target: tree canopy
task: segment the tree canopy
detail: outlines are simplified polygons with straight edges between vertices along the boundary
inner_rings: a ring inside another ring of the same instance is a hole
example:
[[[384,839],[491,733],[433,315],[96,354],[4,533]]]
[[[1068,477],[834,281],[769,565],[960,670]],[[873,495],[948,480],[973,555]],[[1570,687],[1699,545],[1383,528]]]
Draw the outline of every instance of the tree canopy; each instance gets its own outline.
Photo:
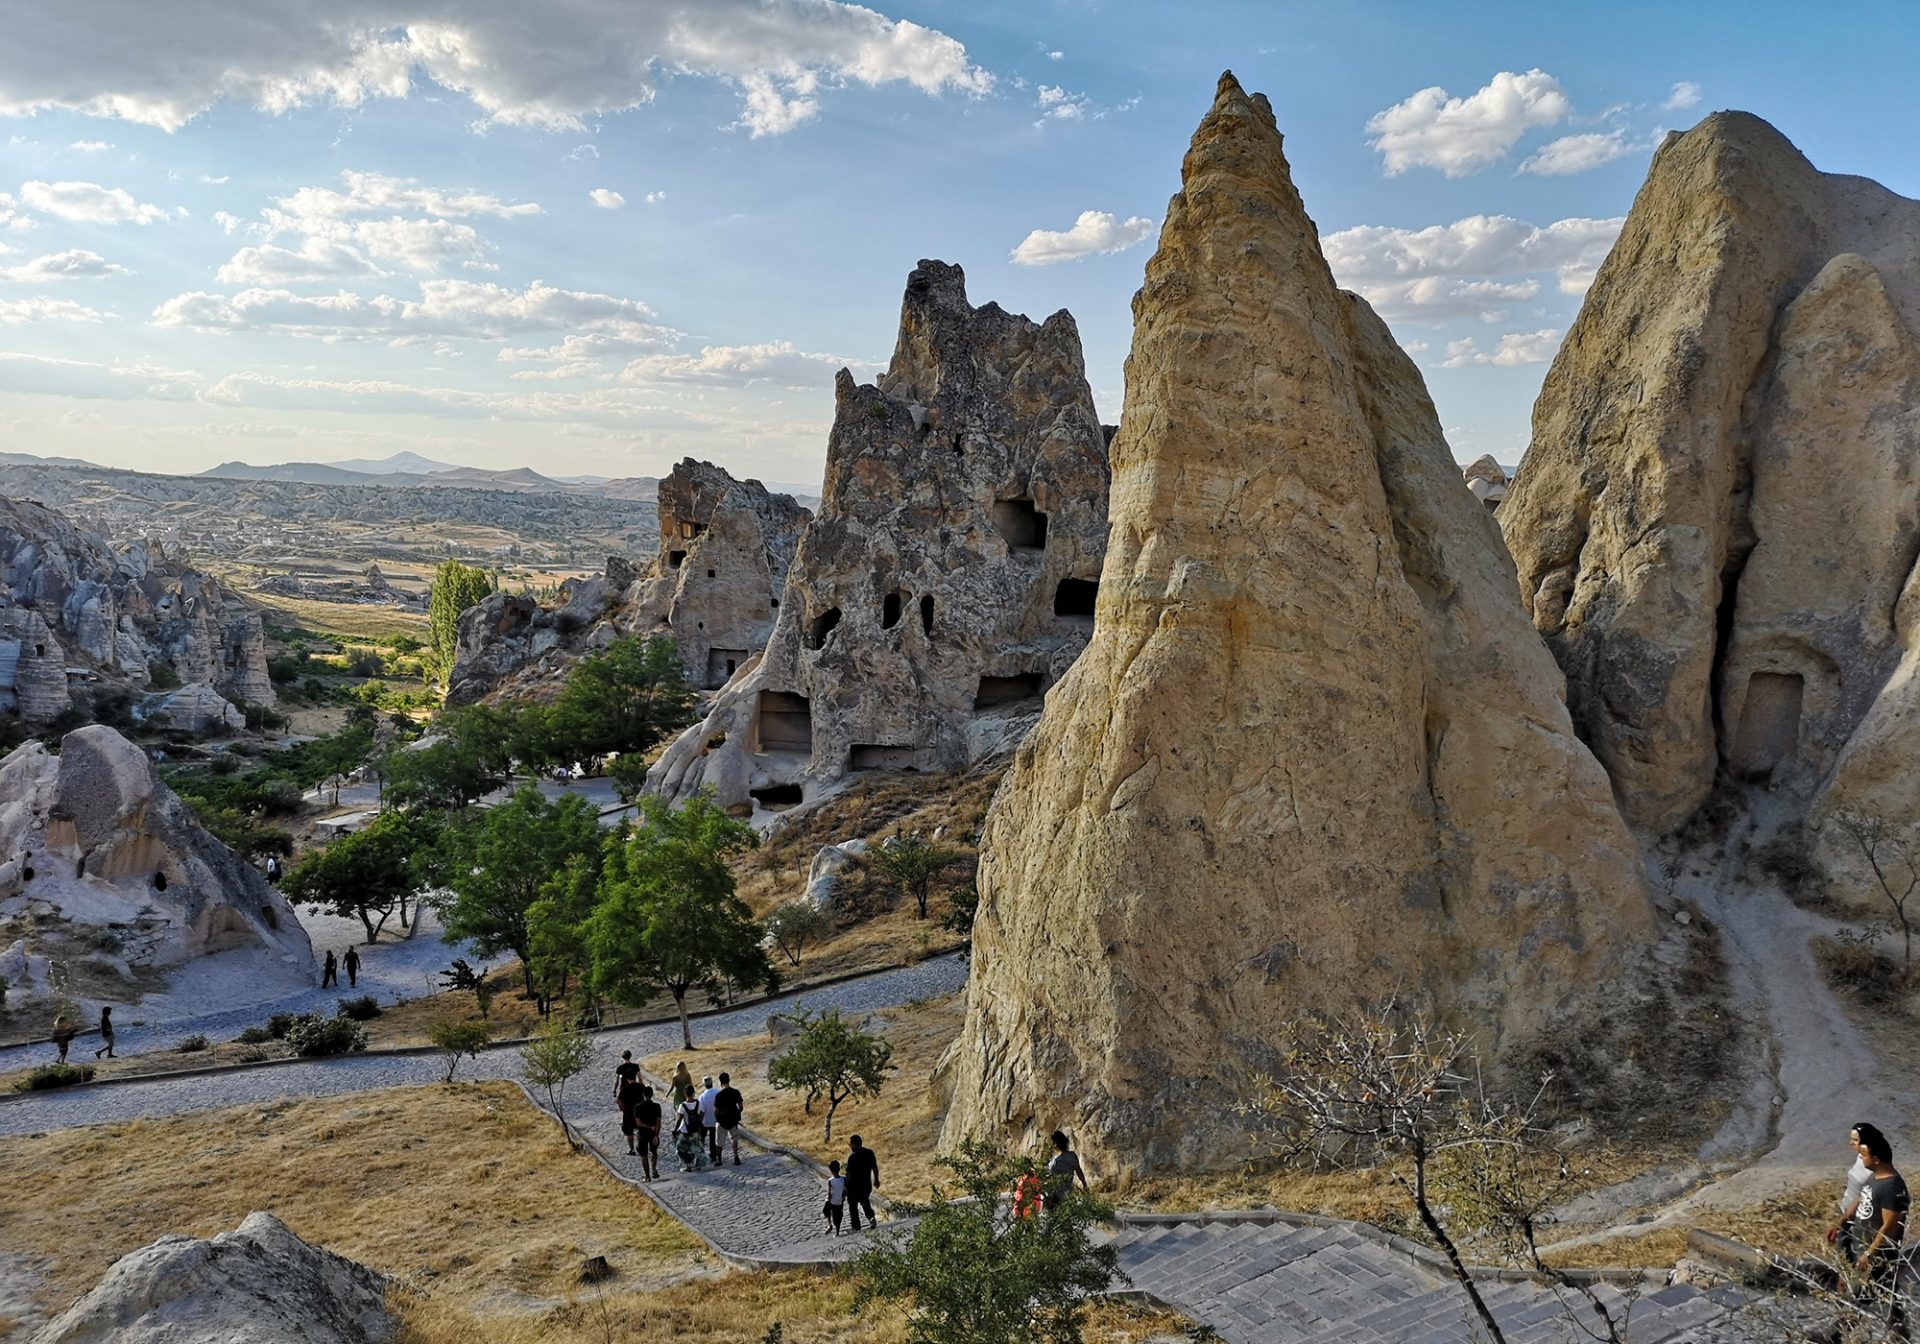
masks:
[[[361,831],[341,836],[325,846],[308,852],[287,874],[283,884],[290,901],[324,908],[339,916],[360,918],[366,931],[366,941],[373,944],[386,921],[414,891],[431,879],[431,867],[416,860],[416,854],[430,852],[434,841],[417,820],[400,812],[385,812]]]
[[[891,1047],[885,1040],[844,1019],[838,1008],[817,1014],[801,1010],[793,1016],[801,1028],[791,1045],[769,1062],[768,1080],[777,1089],[798,1089],[804,1092],[804,1109],[811,1115],[814,1102],[826,1101],[824,1141],[831,1141],[831,1128],[838,1106],[846,1101],[877,1095],[893,1066]]]
[[[642,753],[690,721],[696,694],[688,683],[674,642],[659,636],[643,641],[637,638],[620,639],[574,663],[552,711],[551,736],[566,747],[574,759],[590,761],[616,754]]]
[[[431,584],[428,607],[429,623],[429,643],[439,676],[444,679],[449,676],[454,664],[457,645],[457,626],[461,614],[496,590],[497,584],[487,572],[449,558],[438,567]]]

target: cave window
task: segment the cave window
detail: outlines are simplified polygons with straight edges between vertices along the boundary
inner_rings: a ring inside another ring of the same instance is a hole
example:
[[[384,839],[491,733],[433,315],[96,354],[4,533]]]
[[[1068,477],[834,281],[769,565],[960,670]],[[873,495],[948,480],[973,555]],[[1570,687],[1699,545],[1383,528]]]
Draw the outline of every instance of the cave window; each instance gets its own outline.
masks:
[[[849,749],[848,768],[850,772],[877,770],[916,771],[919,765],[918,750],[912,746],[891,744],[854,744]]]
[[[780,600],[776,597],[770,599],[770,609],[777,610],[780,606]]]
[[[964,437],[963,433],[957,432],[953,435],[952,442],[952,450],[956,457],[964,455]]]
[[[930,636],[932,632],[935,606],[935,598],[929,594],[922,597],[919,604],[920,618],[924,634]]]
[[[45,656],[46,649],[44,644],[35,644],[35,656]]]
[[[153,878],[153,885],[155,890],[164,892],[167,888],[168,884],[167,878],[164,872],[156,871]]]
[[[766,811],[782,811],[803,802],[803,789],[798,783],[767,786],[750,790],[750,797]]]
[[[1768,779],[1782,762],[1789,761],[1797,754],[1804,693],[1804,677],[1799,674],[1756,672],[1750,677],[1731,754],[1734,771],[1746,780],[1761,781]]]
[[[883,629],[892,629],[899,624],[903,608],[904,594],[897,590],[884,595],[881,625]]]
[[[810,700],[792,692],[762,691],[759,698],[758,715],[758,738],[760,751],[788,751],[810,753],[812,748],[812,733]]]
[[[21,869],[22,881],[32,881],[35,875],[35,870],[30,864]]]
[[[716,570],[711,568],[706,571],[706,577],[712,579],[717,577]]]
[[[809,648],[816,651],[822,648],[827,638],[841,620],[841,610],[837,607],[833,607],[816,616],[810,624],[807,641]]]
[[[1011,550],[1019,551],[1037,551],[1045,548],[1047,529],[1047,515],[1038,511],[1032,499],[1022,497],[996,501],[991,508],[990,522]]]
[[[1039,696],[1042,692],[1044,679],[1041,673],[1024,673],[1011,676],[984,676],[980,678],[974,702],[974,710],[981,710],[1017,702]]]
[[[708,653],[706,682],[711,687],[717,687],[725,684],[733,675],[739,666],[750,656],[748,650],[724,648],[712,648]]]
[[[679,536],[684,539],[694,539],[703,534],[706,529],[705,525],[691,520],[682,520],[679,524]]]
[[[1095,613],[1099,585],[1097,580],[1084,580],[1069,577],[1062,579],[1057,589],[1053,609],[1055,615],[1074,618],[1092,618]]]
[[[687,554],[686,550],[671,550],[668,555],[668,564],[671,569],[679,569],[685,561]]]

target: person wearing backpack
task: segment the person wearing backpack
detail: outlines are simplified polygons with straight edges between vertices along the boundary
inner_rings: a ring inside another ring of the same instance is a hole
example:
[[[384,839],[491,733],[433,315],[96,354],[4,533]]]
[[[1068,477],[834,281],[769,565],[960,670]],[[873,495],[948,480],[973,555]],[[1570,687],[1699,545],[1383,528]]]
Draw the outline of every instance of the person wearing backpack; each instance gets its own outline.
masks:
[[[723,1072],[719,1075],[720,1088],[715,1095],[713,1109],[717,1127],[713,1150],[716,1162],[722,1160],[725,1141],[731,1142],[734,1165],[741,1165],[737,1128],[741,1122],[744,1110],[744,1099],[740,1091],[732,1086],[729,1073]]]

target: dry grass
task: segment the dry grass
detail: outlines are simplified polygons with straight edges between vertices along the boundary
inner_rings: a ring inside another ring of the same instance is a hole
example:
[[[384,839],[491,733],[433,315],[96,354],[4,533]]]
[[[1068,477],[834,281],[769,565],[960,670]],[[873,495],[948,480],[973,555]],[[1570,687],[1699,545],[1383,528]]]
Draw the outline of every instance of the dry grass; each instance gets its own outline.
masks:
[[[1782,1256],[1808,1256],[1826,1253],[1825,1232],[1837,1217],[1834,1182],[1822,1182],[1765,1202],[1755,1208],[1732,1210],[1704,1209],[1690,1225]],[[1551,1263],[1565,1268],[1610,1266],[1669,1267],[1685,1253],[1686,1226],[1675,1226],[1637,1237],[1616,1238],[1545,1257]]]
[[[273,1041],[258,1045],[243,1045],[231,1042],[212,1044],[200,1051],[184,1053],[168,1049],[94,1060],[93,1053],[100,1043],[96,1032],[76,1038],[70,1050],[69,1062],[95,1067],[97,1079],[132,1077],[219,1065],[234,1065],[262,1059],[284,1057],[289,1053],[283,1042]],[[0,1073],[0,1092],[8,1091],[35,1066]],[[47,1045],[41,1063],[54,1063],[57,1057],[57,1048]]]
[[[426,612],[379,605],[329,602],[244,590],[242,594],[262,609],[268,626],[274,628],[299,627],[344,638],[382,640],[402,633],[420,637],[426,633],[429,624]]]
[[[299,1100],[0,1140],[0,1185],[8,1190],[7,1214],[0,1222],[0,1250],[47,1257],[54,1265],[36,1297],[53,1311],[90,1286],[114,1259],[169,1232],[206,1237],[234,1227],[252,1210],[270,1210],[303,1237],[440,1295],[557,1297],[571,1291],[582,1257],[602,1253],[629,1277],[679,1275],[703,1267],[708,1259],[690,1234],[592,1161],[570,1152],[555,1126],[507,1083],[384,1090],[340,1098]]]

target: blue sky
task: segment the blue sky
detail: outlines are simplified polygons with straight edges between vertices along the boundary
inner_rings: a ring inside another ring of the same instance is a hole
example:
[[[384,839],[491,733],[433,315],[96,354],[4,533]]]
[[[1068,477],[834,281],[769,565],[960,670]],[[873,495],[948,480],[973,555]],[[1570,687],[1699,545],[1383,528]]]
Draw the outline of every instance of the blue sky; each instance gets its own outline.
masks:
[[[657,474],[688,453],[773,481],[817,481],[838,366],[870,378],[890,351],[904,274],[923,255],[962,263],[972,297],[1041,317],[1064,306],[1077,317],[1102,418],[1118,419],[1132,299],[1191,133],[1224,67],[1272,98],[1298,183],[1341,281],[1368,293],[1425,372],[1457,456],[1519,459],[1538,382],[1664,131],[1732,106],[1768,117],[1825,171],[1861,173],[1918,196],[1920,7],[1908,0],[1827,11],[1787,4],[1120,3],[1110,0],[844,5],[825,0],[580,0],[534,7],[509,0],[107,0],[61,5],[0,2],[0,447],[161,470],[414,452],[462,464],[612,475]]]

